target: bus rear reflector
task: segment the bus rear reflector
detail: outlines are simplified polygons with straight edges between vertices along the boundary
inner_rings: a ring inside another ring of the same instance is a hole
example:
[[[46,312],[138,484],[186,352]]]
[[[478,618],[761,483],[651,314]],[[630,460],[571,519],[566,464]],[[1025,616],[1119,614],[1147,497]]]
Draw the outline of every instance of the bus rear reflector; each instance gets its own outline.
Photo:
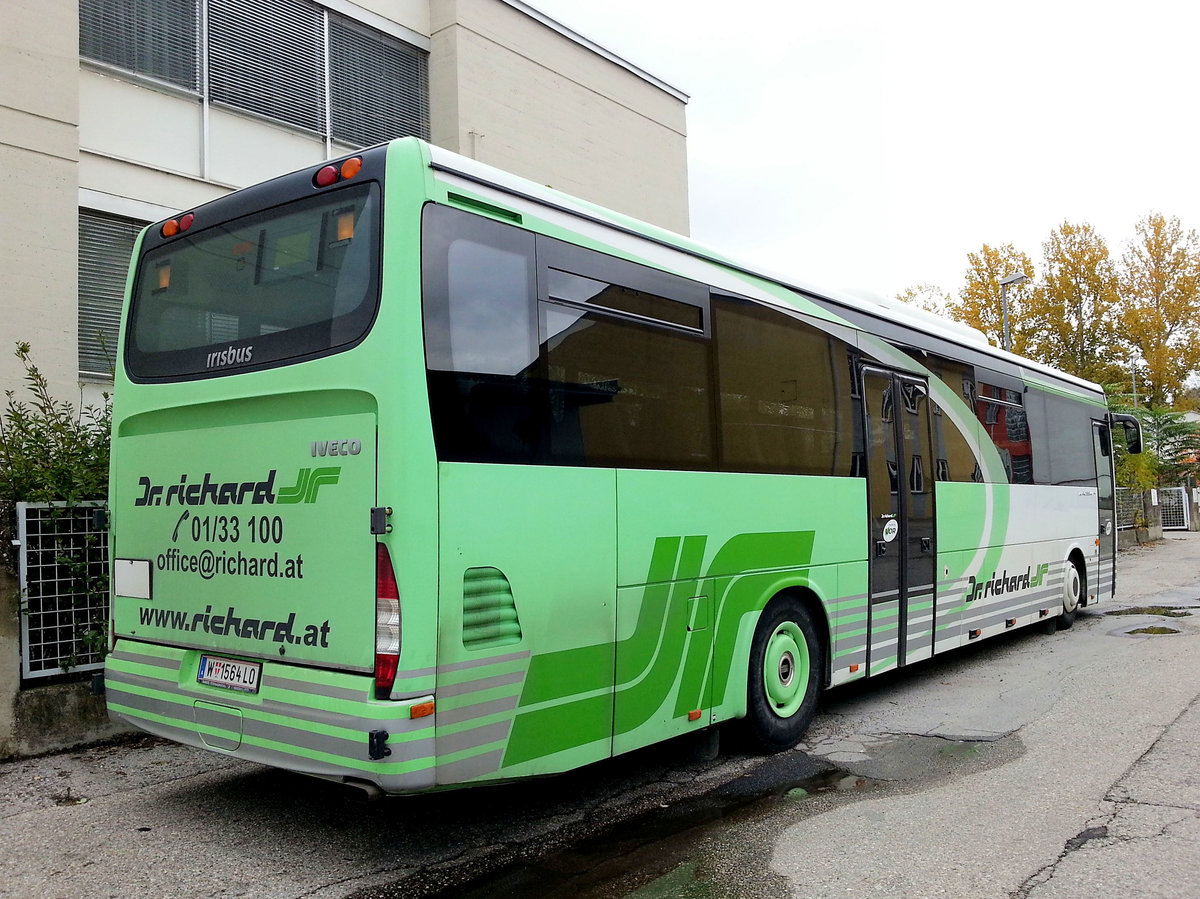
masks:
[[[375,673],[376,699],[389,699],[397,672],[401,642],[401,628],[399,594],[394,572],[387,549],[381,542],[377,545],[376,560],[376,622]]]

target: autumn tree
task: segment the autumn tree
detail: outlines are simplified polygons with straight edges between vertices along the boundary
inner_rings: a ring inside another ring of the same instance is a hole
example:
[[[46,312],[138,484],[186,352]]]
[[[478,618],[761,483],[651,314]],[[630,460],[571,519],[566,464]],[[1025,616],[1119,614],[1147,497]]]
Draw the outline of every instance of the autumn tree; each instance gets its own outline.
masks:
[[[1164,406],[1184,397],[1186,379],[1200,366],[1200,241],[1195,230],[1185,231],[1177,218],[1152,212],[1136,225],[1136,235],[1123,256],[1119,274],[1121,305],[1119,324],[1120,335],[1143,361],[1139,366],[1139,392],[1144,394],[1146,406]]]
[[[945,308],[951,317],[980,330],[997,346],[1003,346],[1003,318],[1001,280],[1013,274],[1022,273],[1033,279],[1033,265],[1029,258],[1009,244],[993,247],[985,243],[978,252],[969,253],[966,280],[957,297],[949,299]],[[1029,339],[1036,330],[1036,324],[1030,320],[1028,309],[1033,293],[1031,280],[1008,288],[1007,297],[1012,351],[1018,354],[1028,354]]]
[[[931,313],[943,316],[947,315],[947,308],[952,299],[950,295],[939,287],[927,282],[923,282],[907,287],[895,297],[902,302]]]
[[[1103,238],[1087,223],[1077,224],[1065,221],[1052,232],[1044,246],[1044,277],[1025,309],[1030,330],[1023,353],[1072,374],[1100,383],[1120,382],[1124,376],[1123,363],[1127,356],[1118,338],[1118,284],[1117,271]]]

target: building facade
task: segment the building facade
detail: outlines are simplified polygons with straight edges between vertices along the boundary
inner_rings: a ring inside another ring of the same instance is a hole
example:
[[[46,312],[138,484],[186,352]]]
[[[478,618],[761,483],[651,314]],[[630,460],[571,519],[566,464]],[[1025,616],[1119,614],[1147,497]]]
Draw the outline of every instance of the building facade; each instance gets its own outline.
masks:
[[[142,225],[243,186],[390,138],[412,135],[676,231],[688,232],[685,94],[518,0],[270,0],[253,4],[226,0],[7,0],[0,8],[0,222],[11,239],[0,259],[0,389],[20,389],[21,373],[11,345],[27,340],[58,398],[95,401],[113,366],[120,297],[132,242]]]

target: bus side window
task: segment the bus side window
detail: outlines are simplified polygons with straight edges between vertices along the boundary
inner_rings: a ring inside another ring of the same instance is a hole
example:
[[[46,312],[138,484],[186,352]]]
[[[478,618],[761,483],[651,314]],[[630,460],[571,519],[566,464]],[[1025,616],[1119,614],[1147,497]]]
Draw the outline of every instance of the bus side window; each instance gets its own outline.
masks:
[[[848,347],[838,339],[797,318],[734,298],[715,297],[713,303],[721,424],[722,465],[725,470],[845,476],[862,476],[864,464],[855,374],[848,362]]]
[[[1026,414],[1022,391],[1001,387],[979,381],[976,405],[978,418],[1001,456],[1010,484],[1034,484],[1033,469],[1033,452],[1028,419]]]
[[[432,422],[440,458],[457,461],[537,462],[542,443],[542,406],[536,381],[537,350],[533,235],[516,228],[442,206],[430,205],[424,212],[422,284],[425,340]]]
[[[935,476],[938,481],[974,482],[981,479],[981,469],[966,435],[940,405],[932,401],[930,407],[934,446]],[[970,365],[939,357],[932,357],[931,367],[953,395],[947,401],[948,407],[952,402],[962,418],[970,416],[966,423],[975,437],[979,430],[974,416],[975,394],[974,370]]]

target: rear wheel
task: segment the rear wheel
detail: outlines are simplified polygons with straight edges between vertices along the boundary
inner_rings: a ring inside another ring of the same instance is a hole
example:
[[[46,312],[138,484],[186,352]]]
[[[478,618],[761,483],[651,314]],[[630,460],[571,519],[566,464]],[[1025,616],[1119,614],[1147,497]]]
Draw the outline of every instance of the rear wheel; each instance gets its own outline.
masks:
[[[747,724],[750,737],[759,748],[769,752],[777,752],[793,747],[806,731],[815,713],[825,663],[823,646],[809,610],[796,597],[784,596],[773,600],[760,616],[750,654],[749,667]]]
[[[1084,576],[1075,560],[1069,560],[1066,567],[1062,591],[1062,611],[1056,619],[1057,629],[1067,629],[1073,625],[1083,595],[1085,582]]]

